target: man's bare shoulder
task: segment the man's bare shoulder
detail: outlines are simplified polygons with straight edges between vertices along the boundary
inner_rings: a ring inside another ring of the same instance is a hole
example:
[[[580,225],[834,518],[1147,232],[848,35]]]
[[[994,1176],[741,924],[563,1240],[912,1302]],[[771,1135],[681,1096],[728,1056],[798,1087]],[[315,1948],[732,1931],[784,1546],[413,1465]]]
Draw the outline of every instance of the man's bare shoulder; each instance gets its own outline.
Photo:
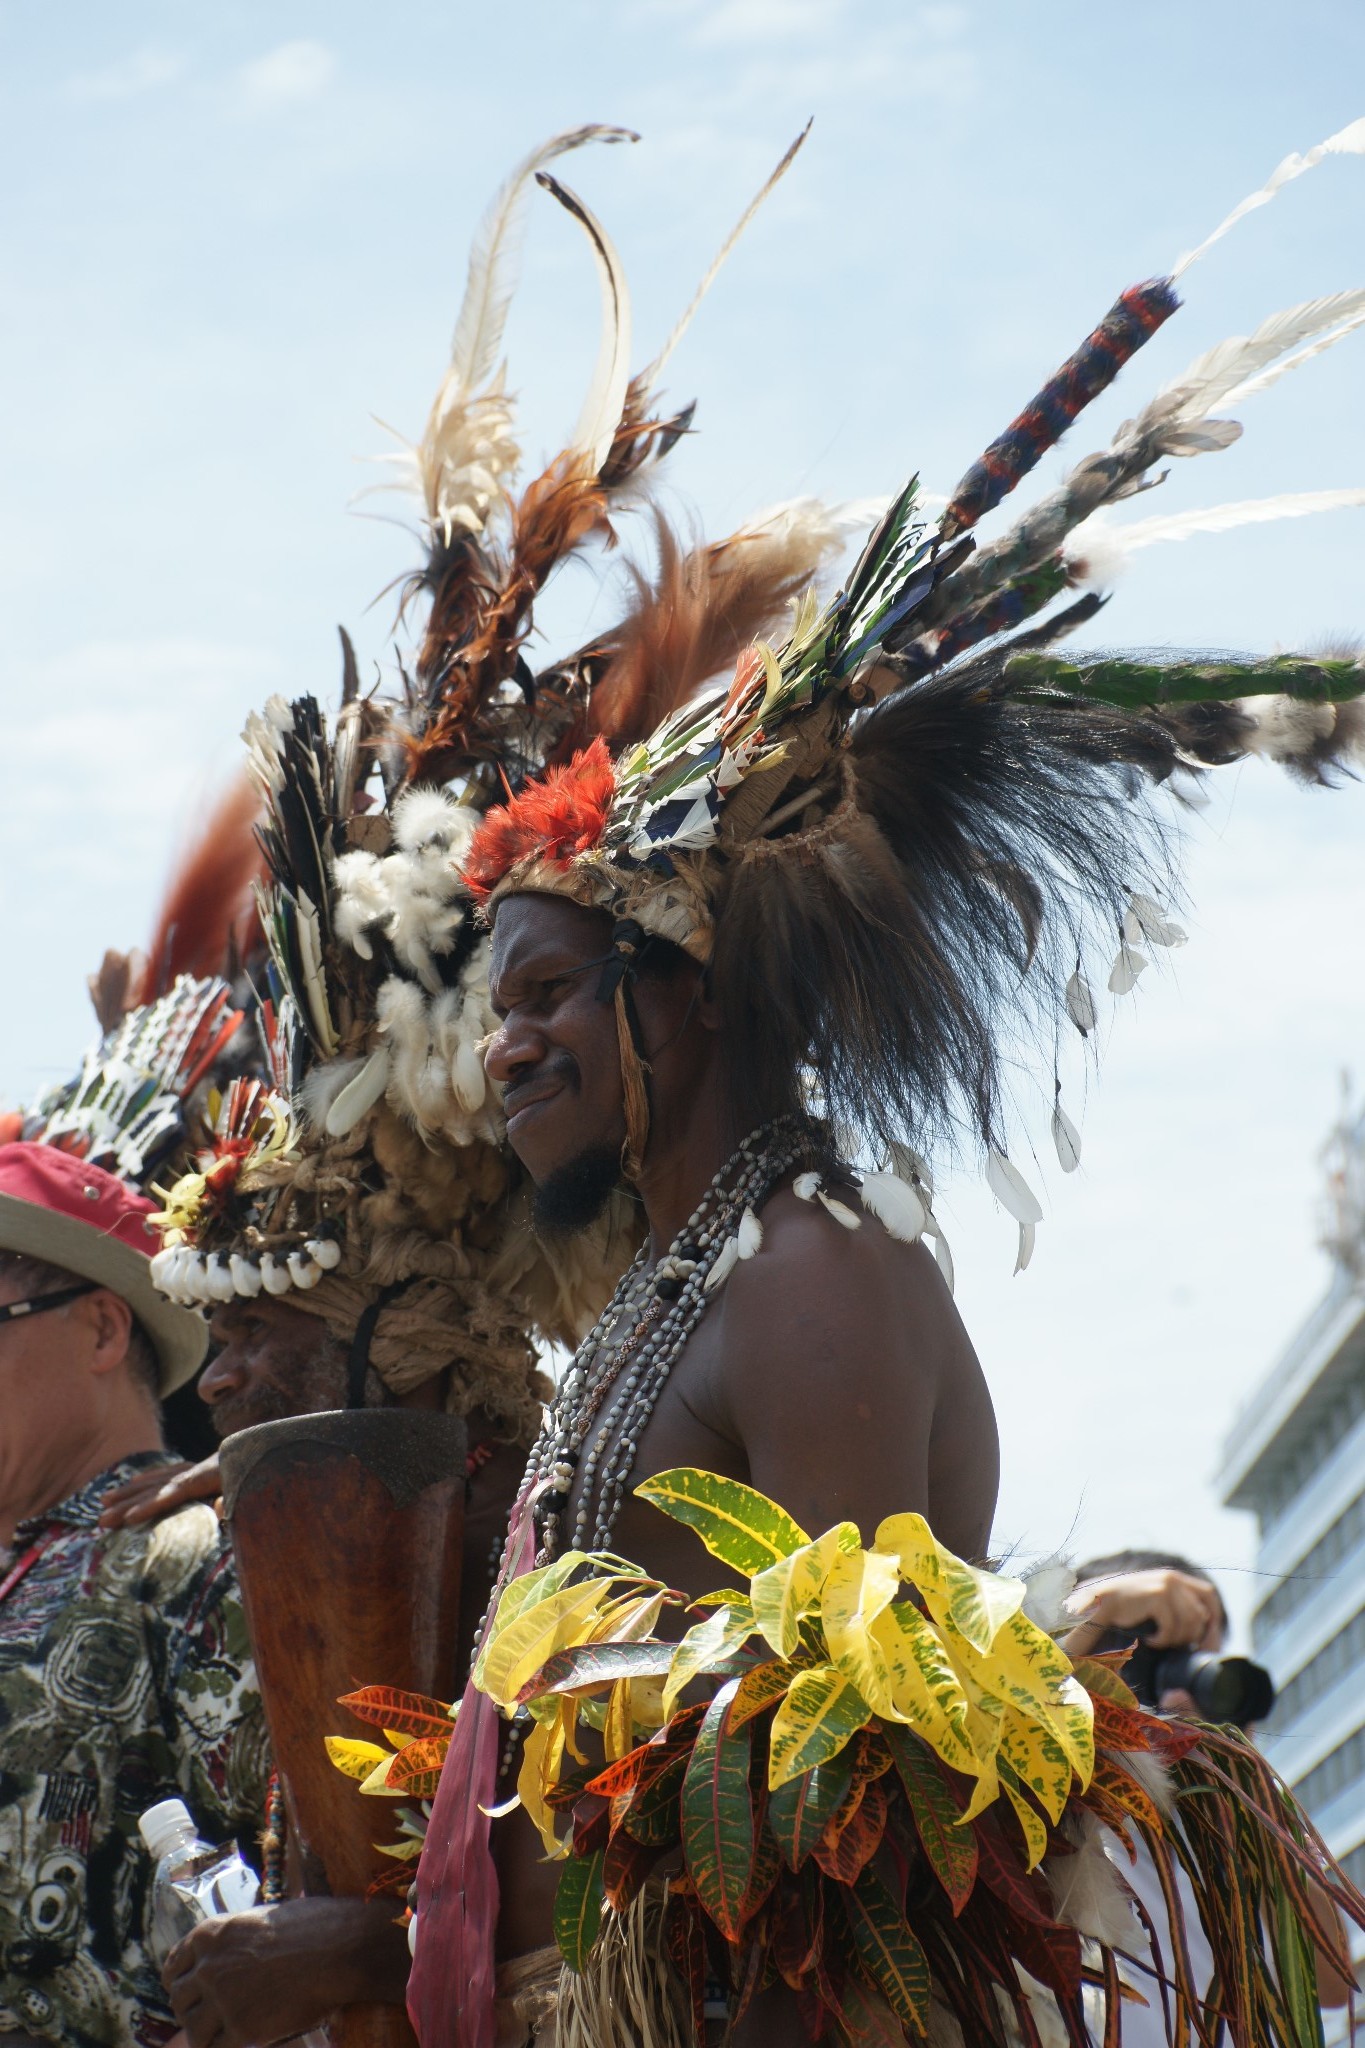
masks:
[[[802,1201],[788,1187],[777,1192],[762,1211],[763,1241],[759,1254],[735,1267],[726,1286],[726,1320],[750,1336],[754,1322],[766,1327],[775,1315],[787,1323],[814,1315],[862,1324],[893,1318],[898,1329],[909,1319],[962,1328],[934,1258],[922,1243],[908,1244],[891,1237],[850,1191],[838,1204],[856,1227],[815,1201]]]

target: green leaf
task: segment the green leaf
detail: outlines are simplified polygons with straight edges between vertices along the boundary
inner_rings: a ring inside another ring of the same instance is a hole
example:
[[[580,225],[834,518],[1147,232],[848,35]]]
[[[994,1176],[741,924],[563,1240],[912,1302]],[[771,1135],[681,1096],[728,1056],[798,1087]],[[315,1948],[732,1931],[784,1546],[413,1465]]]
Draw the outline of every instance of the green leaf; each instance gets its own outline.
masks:
[[[922,2037],[927,2033],[930,1993],[930,1975],[927,1957],[891,1893],[872,1868],[865,1868],[852,1886],[836,1888],[846,1912],[860,1964],[902,2022]]]
[[[738,1680],[731,1680],[721,1687],[706,1712],[688,1763],[682,1791],[682,1838],[687,1869],[708,1915],[728,1941],[739,1939],[742,1910],[752,1877],[754,1857],[754,1825],[749,1783],[751,1727],[729,1732],[725,1722]]]
[[[576,1973],[581,1973],[598,1934],[601,1919],[604,1852],[599,1850],[588,1857],[571,1857],[565,1865],[556,1893],[553,1911],[553,1926],[556,1943],[568,1967]]]
[[[777,1704],[785,1695],[799,1668],[784,1660],[778,1659],[759,1664],[741,1676],[730,1714],[730,1725],[736,1728]]]
[[[760,1492],[740,1482],[694,1468],[676,1468],[651,1477],[634,1490],[637,1496],[694,1530],[711,1554],[734,1570],[750,1577],[773,1565],[811,1540],[781,1507]]]
[[[976,1877],[978,1854],[976,1838],[971,1828],[959,1826],[961,1809],[925,1742],[910,1730],[888,1726],[883,1727],[926,1859],[958,1914],[970,1896]]]
[[[801,1673],[792,1684],[773,1719],[770,1737],[769,1787],[773,1789],[835,1757],[871,1716],[871,1710],[856,1687],[829,1663]]]
[[[737,1604],[720,1606],[704,1620],[694,1625],[673,1649],[662,1700],[664,1719],[670,1719],[679,1696],[694,1678],[713,1671],[746,1642],[755,1630],[753,1612],[747,1600]]]
[[[674,1652],[673,1644],[641,1643],[604,1643],[583,1645],[556,1653],[521,1689],[521,1702],[552,1693],[572,1693],[608,1687],[623,1678],[661,1677],[667,1675]]]
[[[847,1747],[837,1756],[804,1775],[789,1780],[769,1793],[768,1821],[785,1861],[794,1871],[801,1868],[848,1797],[853,1774],[854,1758],[852,1750]]]

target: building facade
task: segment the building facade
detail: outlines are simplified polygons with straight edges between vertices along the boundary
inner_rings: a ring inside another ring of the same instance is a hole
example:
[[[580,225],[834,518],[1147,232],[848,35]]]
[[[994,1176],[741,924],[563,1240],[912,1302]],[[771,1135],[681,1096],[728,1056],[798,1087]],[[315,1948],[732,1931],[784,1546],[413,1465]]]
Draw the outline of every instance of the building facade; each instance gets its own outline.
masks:
[[[1344,1114],[1327,1147],[1327,1211],[1322,1239],[1334,1262],[1329,1290],[1240,1412],[1225,1443],[1220,1485],[1226,1505],[1254,1511],[1258,1522],[1259,1597],[1252,1619],[1253,1654],[1270,1669],[1278,1689],[1276,1708],[1258,1738],[1350,1876],[1365,1890],[1365,1116]],[[1328,2044],[1346,2039],[1346,2014],[1326,2014]],[[1365,1957],[1365,1939],[1356,1937],[1355,1955]]]

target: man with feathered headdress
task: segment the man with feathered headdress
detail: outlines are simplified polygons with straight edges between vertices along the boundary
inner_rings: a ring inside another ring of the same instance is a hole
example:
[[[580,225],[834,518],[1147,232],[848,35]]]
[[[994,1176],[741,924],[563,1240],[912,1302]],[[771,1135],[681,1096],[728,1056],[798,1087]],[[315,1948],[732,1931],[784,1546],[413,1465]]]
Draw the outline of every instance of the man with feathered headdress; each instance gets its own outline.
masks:
[[[1094,1757],[1055,1724],[1058,1788],[1002,1743],[1000,1692],[963,1689],[994,1628],[928,1604],[940,1632],[932,1652],[898,1582],[960,1584],[985,1611],[1013,1600],[967,1563],[987,1550],[998,1458],[989,1400],[956,1309],[925,1153],[947,1137],[974,1139],[1028,1262],[1041,1209],[1005,1148],[1005,1069],[1028,1030],[1093,1029],[1092,946],[1107,941],[1109,989],[1124,994],[1156,948],[1184,938],[1163,907],[1168,865],[1151,786],[1260,750],[1319,781],[1361,748],[1359,661],[1171,662],[1060,658],[1052,644],[1099,609],[1086,596],[1026,627],[1085,572],[1084,521],[1144,483],[1161,457],[1226,446],[1238,430],[1212,413],[1268,376],[1286,348],[1341,319],[1333,300],[1204,357],[997,541],[977,549],[973,529],[1177,305],[1171,279],[1132,288],[928,523],[912,482],[888,510],[835,599],[802,593],[786,638],[742,653],[732,678],[696,695],[697,672],[661,627],[629,636],[650,645],[646,704],[487,814],[461,866],[491,928],[489,1077],[502,1088],[509,1143],[535,1183],[535,1221],[549,1240],[591,1226],[623,1184],[638,1193],[649,1237],[562,1380],[515,1510],[492,1621],[461,1710],[421,1864],[412,2016],[424,2048],[557,2038],[575,2048],[606,2037],[680,2042],[715,1998],[735,2040],[892,2039],[933,2000],[949,2039],[1003,2039],[1003,2008],[1035,2039],[1028,1997],[1053,1995],[1073,2040],[1069,1969],[1079,1936],[1033,1868],[1082,1846],[1096,1813],[1162,1827],[1152,1800],[1091,1778]],[[973,1824],[983,1881],[945,1879],[958,1922],[921,1897],[907,1838],[885,1834],[897,1794],[866,1794],[867,1829],[852,1826],[865,1790],[895,1760],[913,1806],[904,1725],[927,1731],[961,1692],[961,1730],[934,1738],[978,1788],[948,1819]],[[768,1769],[726,1764],[728,1687],[753,1684],[744,1720],[802,1688],[802,1765],[772,1748]],[[1219,1919],[1225,2012],[1238,2048],[1294,2037],[1272,1992],[1232,1974],[1237,1927]],[[810,1630],[862,1527],[879,1531],[863,1579],[882,1590],[826,1624],[829,1664]],[[786,1591],[707,1587],[689,1530],[745,1577],[769,1558]],[[713,1602],[673,1657],[643,1642],[674,1594]],[[1195,1775],[1202,1755],[1108,1695],[1125,1713],[1123,1750],[1160,1750]],[[1081,1696],[1034,1631],[1028,1656],[1051,1672],[1042,1718]],[[575,1748],[579,1702],[596,1694],[608,1769]],[[826,1813],[818,1770],[858,1736],[859,1763]],[[1080,1141],[1058,1098],[1052,1128],[1064,1169],[1075,1165]],[[679,1705],[685,1676],[724,1679],[710,1707]],[[1314,1938],[1291,1910],[1279,1981]],[[644,1883],[681,1828],[684,1875]],[[790,1842],[767,1803],[801,1784]],[[611,635],[596,657],[597,702],[612,695]],[[874,1854],[899,1870],[870,1906]],[[632,1619],[613,1634],[605,1587]],[[512,1791],[529,1812],[487,1819]],[[1260,1884],[1270,1837],[1246,1851]],[[672,1804],[646,1791],[669,1765]],[[757,1660],[781,1647],[768,1694]]]

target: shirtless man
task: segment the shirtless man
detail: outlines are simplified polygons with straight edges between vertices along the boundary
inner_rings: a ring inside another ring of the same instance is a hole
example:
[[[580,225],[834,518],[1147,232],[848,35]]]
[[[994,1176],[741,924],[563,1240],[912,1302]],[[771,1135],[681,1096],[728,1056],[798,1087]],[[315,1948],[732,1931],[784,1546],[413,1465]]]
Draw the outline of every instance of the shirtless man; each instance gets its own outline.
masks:
[[[857,1231],[793,1194],[789,1172],[763,1208],[763,1255],[737,1265],[675,1364],[634,1457],[635,1478],[680,1465],[698,1466],[748,1482],[778,1500],[809,1530],[850,1518],[869,1534],[883,1516],[918,1509],[955,1553],[981,1559],[987,1548],[997,1491],[998,1449],[993,1411],[980,1367],[935,1262],[922,1246],[896,1242],[868,1215]],[[498,908],[490,990],[501,1024],[485,1055],[489,1074],[504,1087],[509,1140],[537,1183],[541,1227],[571,1230],[589,1222],[616,1182],[627,1121],[612,1006],[598,999],[595,974],[612,941],[606,914],[543,895],[513,895]],[[634,988],[644,1058],[650,1073],[650,1134],[638,1182],[653,1258],[671,1243],[747,1129],[728,1098],[726,1032],[701,970],[681,950],[656,942],[648,951]],[[514,1812],[494,1828],[501,1898],[497,1953],[507,1960],[552,1942],[551,1906],[559,1874],[524,1815]],[[718,1569],[688,1532],[626,1494],[611,1544],[672,1586],[699,1593],[715,1582]],[[752,2004],[737,2040],[770,2043],[805,2040],[793,1999],[782,1987]]]

